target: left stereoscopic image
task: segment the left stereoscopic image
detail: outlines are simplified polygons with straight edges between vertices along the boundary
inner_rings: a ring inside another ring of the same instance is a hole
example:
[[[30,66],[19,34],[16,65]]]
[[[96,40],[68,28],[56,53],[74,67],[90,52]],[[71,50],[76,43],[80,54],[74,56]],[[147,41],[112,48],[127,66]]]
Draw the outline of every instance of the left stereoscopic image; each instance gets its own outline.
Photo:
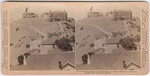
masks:
[[[32,4],[27,4],[16,7],[11,11],[10,16],[10,66],[10,70],[74,70],[75,68],[75,45],[74,47],[75,39],[75,24],[74,15],[71,9],[63,5],[59,4],[52,4],[54,3],[48,4],[38,4],[30,3]]]

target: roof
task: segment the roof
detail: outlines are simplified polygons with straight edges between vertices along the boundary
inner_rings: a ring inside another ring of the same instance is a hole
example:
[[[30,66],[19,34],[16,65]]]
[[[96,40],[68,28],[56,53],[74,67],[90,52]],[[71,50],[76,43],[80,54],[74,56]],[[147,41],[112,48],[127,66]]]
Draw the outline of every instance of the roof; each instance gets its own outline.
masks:
[[[75,53],[59,53],[61,54],[57,54],[57,55],[50,64],[49,66],[51,66],[51,68],[59,70],[57,69],[59,69],[58,64],[59,61],[60,63],[61,61],[62,65],[68,63],[73,64],[71,65],[75,65],[75,61],[74,63],[75,59]]]
[[[94,36],[94,37],[96,40],[106,38],[108,36],[106,34],[102,34],[98,36]]]
[[[29,65],[37,65],[35,64],[39,65],[42,65],[50,63],[53,59],[54,58],[57,56],[54,54],[47,54],[45,55],[31,55],[27,57],[27,61]]]
[[[133,62],[140,66],[141,62],[140,64],[141,61],[138,59],[140,59],[140,55],[141,55],[140,51],[136,51],[138,52],[126,52],[122,53],[108,54],[96,54],[91,56],[90,59],[91,60],[91,64],[83,65],[81,65],[77,66],[77,69],[84,70],[82,69],[90,70],[94,70],[98,69],[103,70],[121,70],[123,67],[122,61],[126,61],[126,63]]]
[[[40,51],[42,50],[38,49],[33,49],[35,50],[31,50],[27,53],[30,53],[32,55],[40,55],[41,54]]]
[[[120,10],[114,10],[114,12],[131,12],[130,8],[129,10],[122,9],[118,9]]]
[[[107,40],[106,39],[106,43],[110,44],[113,43],[119,43],[120,39],[124,38],[122,37],[124,36],[118,35],[116,36],[111,38]]]
[[[26,13],[22,13],[25,14],[36,14],[32,12],[24,12]]]
[[[132,66],[137,66],[135,67],[142,68],[140,66],[132,62],[126,66],[125,69],[127,69]]]
[[[67,63],[61,67],[62,70],[66,68],[68,66],[72,66],[70,67],[75,68],[75,66],[69,63]]]
[[[26,58],[27,60],[27,67],[28,65],[30,69],[38,70],[36,69],[44,70],[46,70],[49,69],[47,70],[54,69],[49,66],[48,67],[49,62],[50,64],[54,57],[55,59],[56,55],[54,54],[49,54],[47,55],[31,55]]]
[[[87,13],[92,13],[99,14],[101,12],[91,11]]]
[[[60,49],[57,48],[54,48],[52,50],[49,50],[49,48],[46,49],[44,46],[44,49],[42,49],[42,54],[59,54],[59,53],[63,53]],[[31,55],[41,55],[41,49],[34,49],[34,50],[31,50],[29,52]],[[49,47],[49,45],[47,45]],[[44,45],[45,46],[45,45]],[[43,47],[43,46],[42,46]],[[48,49],[48,50],[47,50]]]
[[[120,47],[116,49],[114,49],[114,53],[123,53],[127,51],[128,50],[123,49],[125,48]]]
[[[50,11],[50,13],[68,13],[64,10],[65,11],[56,10],[54,11]]]
[[[62,53],[58,54],[60,55],[66,59],[71,63],[74,65],[75,65],[75,52],[67,52],[66,53]]]
[[[53,49],[47,53],[51,54],[56,54],[63,53],[60,49],[56,48]]]
[[[55,70],[59,69],[58,64],[58,63],[60,60],[62,64],[71,63],[73,65],[75,65],[75,53],[73,52],[69,53],[66,53],[52,54],[36,55],[31,55],[27,57],[27,65],[30,66],[35,69],[41,69],[39,68],[48,69],[54,69],[52,70],[56,69]]]
[[[53,36],[53,37],[47,39],[43,39],[41,43],[41,44],[46,45],[54,44],[55,42],[58,38],[57,36]]]

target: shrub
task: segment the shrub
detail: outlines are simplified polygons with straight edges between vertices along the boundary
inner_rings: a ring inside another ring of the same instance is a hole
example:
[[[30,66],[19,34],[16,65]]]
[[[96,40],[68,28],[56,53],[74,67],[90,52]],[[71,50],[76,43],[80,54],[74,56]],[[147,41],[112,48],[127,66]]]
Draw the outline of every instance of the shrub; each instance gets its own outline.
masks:
[[[30,48],[30,45],[28,44],[27,43],[26,48]]]
[[[23,65],[23,58],[24,60],[23,55],[21,55],[19,56],[18,56],[17,60],[18,58],[18,62],[19,64],[17,65]]]
[[[23,54],[27,57],[31,55],[30,53],[25,53]]]
[[[127,51],[136,50],[136,48],[137,48],[135,43],[135,39],[131,37],[127,37],[125,38],[120,40],[120,42],[119,42],[123,48],[127,50]]]
[[[16,28],[16,31],[20,30],[18,29],[20,28]]]
[[[10,43],[10,46],[14,45],[12,44],[14,43]]]
[[[60,39],[55,41],[56,46],[62,51],[66,52],[67,51],[72,51],[73,49],[71,43],[70,45],[71,42],[72,41],[67,38],[64,37]]]
[[[94,47],[95,46],[92,42],[90,45],[90,47]]]
[[[80,30],[83,30],[83,27],[81,27]]]
[[[74,35],[69,38],[70,42],[74,44],[75,42],[75,36]]]

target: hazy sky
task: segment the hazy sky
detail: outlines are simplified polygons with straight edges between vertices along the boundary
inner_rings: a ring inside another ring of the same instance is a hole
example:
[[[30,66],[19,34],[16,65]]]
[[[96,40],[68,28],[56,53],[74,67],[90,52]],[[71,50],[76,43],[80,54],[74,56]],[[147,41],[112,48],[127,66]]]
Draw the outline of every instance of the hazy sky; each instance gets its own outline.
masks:
[[[74,19],[79,20],[83,18],[87,17],[87,13],[90,9],[92,5],[93,9],[93,11],[97,11],[105,13],[105,12],[109,11],[113,11],[115,8],[116,10],[123,9],[127,9],[125,10],[131,9],[132,13],[133,11],[133,16],[139,17],[140,15],[140,13],[138,9],[134,6],[129,4],[124,4],[123,2],[119,3],[121,2],[112,3],[114,2],[98,2],[84,3],[80,2],[82,3],[71,3],[73,4],[69,3],[68,4],[48,3],[43,4],[37,3],[24,3],[17,6],[12,10],[10,14],[11,16],[11,22],[14,21],[15,21],[22,18],[23,15],[22,15],[25,11],[26,7],[28,7],[28,12],[32,12],[41,14],[41,13],[45,12],[49,12],[49,10],[55,11],[60,10],[58,11],[62,11],[66,10],[68,12],[68,16],[71,17],[76,18]]]
[[[98,11],[104,13],[108,12],[109,11],[113,11],[114,9],[119,10],[121,9],[128,10],[130,9],[132,11],[132,15],[138,17],[140,16],[140,12],[139,11],[135,6],[127,4],[119,3],[120,2],[116,3],[110,2],[105,3],[101,2],[103,3],[96,2],[98,3],[91,3],[84,5],[76,11],[75,15],[76,14],[75,18],[76,16],[76,19],[80,19],[79,20],[83,18],[87,17],[87,12],[89,12],[91,7],[93,7],[93,11]]]
[[[11,12],[10,15],[11,15],[10,20],[12,21],[10,22],[15,21],[19,19],[23,18],[23,14],[25,11],[26,7],[28,7],[28,12],[39,13],[40,14],[44,12],[49,12],[50,10],[53,11],[62,11],[66,10],[67,13],[68,11],[68,16],[71,17],[75,16],[73,14],[73,13],[72,9],[69,7],[61,4],[49,3],[51,4],[44,3],[46,4],[35,3],[29,4],[31,3],[26,3],[19,5],[14,8]]]

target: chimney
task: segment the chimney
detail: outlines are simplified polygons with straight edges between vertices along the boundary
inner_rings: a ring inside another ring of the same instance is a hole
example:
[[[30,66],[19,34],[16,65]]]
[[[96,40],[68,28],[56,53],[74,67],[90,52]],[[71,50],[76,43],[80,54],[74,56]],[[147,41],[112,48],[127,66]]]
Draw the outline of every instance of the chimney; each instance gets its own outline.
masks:
[[[60,60],[58,63],[59,70],[60,69],[61,70],[62,69],[62,65]]]
[[[122,61],[123,65],[123,69],[126,69],[126,65],[125,61]]]
[[[23,54],[23,65],[27,65],[26,58],[25,54],[24,56]]]
[[[26,11],[24,12],[28,12],[28,7],[26,7]]]
[[[93,7],[91,5],[90,11],[94,10],[93,9]]]
[[[87,57],[88,55],[87,59],[88,57],[87,61],[87,64],[91,64],[90,58],[90,54],[88,52]]]

